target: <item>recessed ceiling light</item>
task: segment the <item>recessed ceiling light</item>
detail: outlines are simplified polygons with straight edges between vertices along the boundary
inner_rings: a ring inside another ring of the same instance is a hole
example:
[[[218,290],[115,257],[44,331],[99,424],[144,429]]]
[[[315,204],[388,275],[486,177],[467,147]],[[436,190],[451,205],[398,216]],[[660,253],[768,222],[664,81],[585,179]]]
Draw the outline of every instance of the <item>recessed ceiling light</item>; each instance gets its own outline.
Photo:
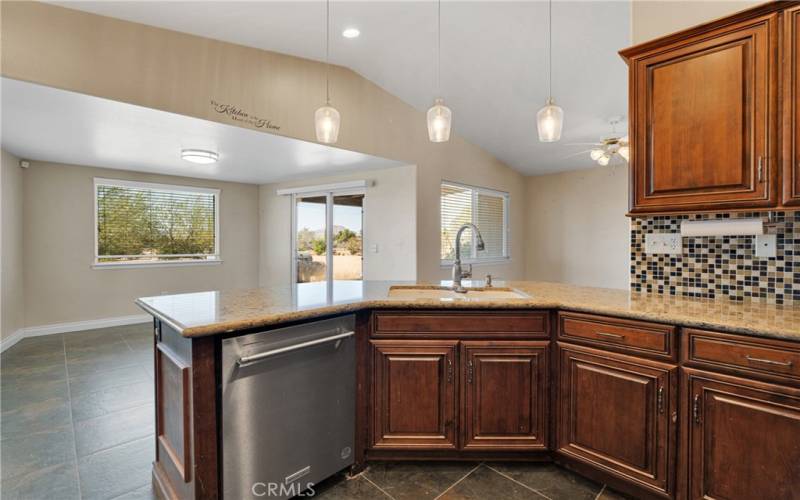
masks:
[[[218,153],[212,151],[195,149],[183,149],[181,152],[181,158],[186,161],[198,164],[209,164],[217,162],[219,157]]]
[[[342,32],[342,36],[350,39],[359,37],[360,34],[360,30],[354,27],[349,27],[351,28],[347,28]]]

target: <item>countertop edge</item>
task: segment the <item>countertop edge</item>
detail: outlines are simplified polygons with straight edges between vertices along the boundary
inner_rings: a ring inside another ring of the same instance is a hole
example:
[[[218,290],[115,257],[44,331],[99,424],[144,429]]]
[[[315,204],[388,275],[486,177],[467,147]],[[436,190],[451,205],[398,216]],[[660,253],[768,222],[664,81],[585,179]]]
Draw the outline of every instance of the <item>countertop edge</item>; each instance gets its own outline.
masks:
[[[369,309],[407,310],[411,309],[432,310],[467,310],[471,309],[504,310],[514,309],[535,310],[546,309],[587,313],[627,319],[632,319],[683,327],[707,329],[723,332],[793,341],[798,341],[798,336],[783,331],[760,328],[749,328],[736,324],[700,320],[679,315],[644,313],[617,310],[609,307],[580,305],[550,301],[512,300],[502,303],[446,303],[424,300],[398,302],[379,300],[365,300],[310,309],[283,313],[272,313],[258,319],[223,322],[200,326],[186,326],[137,299],[135,303],[149,314],[164,322],[184,337],[193,338],[224,334],[265,327],[272,327],[291,322],[309,320],[332,315],[352,313]]]

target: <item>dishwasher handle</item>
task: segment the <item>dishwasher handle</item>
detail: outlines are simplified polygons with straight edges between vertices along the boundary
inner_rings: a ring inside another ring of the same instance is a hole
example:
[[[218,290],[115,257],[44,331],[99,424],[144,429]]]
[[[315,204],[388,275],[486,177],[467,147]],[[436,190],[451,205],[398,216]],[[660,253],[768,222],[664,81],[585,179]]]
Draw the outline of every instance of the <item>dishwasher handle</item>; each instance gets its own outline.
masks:
[[[264,360],[276,355],[302,349],[313,346],[349,337],[354,335],[355,331],[348,331],[326,337],[271,350],[249,356],[240,357],[237,361],[238,366],[242,367],[257,362]]]

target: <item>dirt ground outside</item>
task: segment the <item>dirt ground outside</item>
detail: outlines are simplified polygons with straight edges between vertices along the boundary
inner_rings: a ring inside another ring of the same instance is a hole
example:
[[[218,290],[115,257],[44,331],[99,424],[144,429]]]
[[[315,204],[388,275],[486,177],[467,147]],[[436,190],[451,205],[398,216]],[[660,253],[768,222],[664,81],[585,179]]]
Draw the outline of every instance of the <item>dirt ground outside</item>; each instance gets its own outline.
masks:
[[[362,265],[362,256],[358,255],[334,255],[334,261],[333,268],[335,280],[359,280],[363,278]],[[326,264],[326,255],[311,255],[311,261],[305,260],[298,260],[298,282],[313,282],[325,280]]]

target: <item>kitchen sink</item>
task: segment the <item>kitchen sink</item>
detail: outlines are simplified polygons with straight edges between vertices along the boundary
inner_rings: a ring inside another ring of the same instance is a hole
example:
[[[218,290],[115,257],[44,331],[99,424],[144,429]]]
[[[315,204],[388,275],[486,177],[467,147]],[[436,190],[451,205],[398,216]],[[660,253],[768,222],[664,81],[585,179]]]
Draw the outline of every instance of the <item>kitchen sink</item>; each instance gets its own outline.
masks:
[[[488,288],[467,288],[466,293],[458,293],[447,287],[413,286],[392,286],[389,291],[388,296],[392,298],[397,298],[437,300],[451,301],[460,300],[482,300],[505,299],[519,299],[530,298],[526,294],[516,291],[510,288],[494,287]]]

